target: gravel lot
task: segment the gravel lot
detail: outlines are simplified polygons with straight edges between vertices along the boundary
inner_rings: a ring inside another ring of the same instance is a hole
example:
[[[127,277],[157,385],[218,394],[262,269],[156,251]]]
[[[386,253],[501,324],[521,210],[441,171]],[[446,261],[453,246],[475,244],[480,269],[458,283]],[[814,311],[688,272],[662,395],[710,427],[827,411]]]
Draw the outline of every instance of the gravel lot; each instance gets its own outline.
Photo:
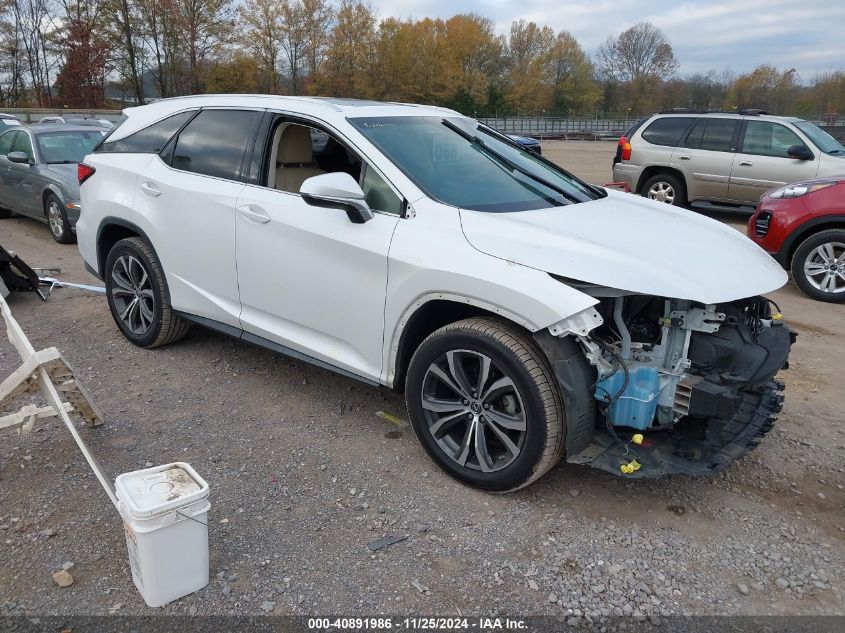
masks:
[[[790,285],[773,295],[799,336],[786,380],[786,405],[779,423],[757,450],[715,479],[674,478],[651,482],[629,481],[583,467],[561,465],[529,489],[506,496],[491,496],[463,487],[445,476],[427,458],[407,426],[397,426],[376,415],[379,410],[406,418],[402,397],[198,328],[176,346],[150,351],[134,348],[119,333],[101,296],[60,288],[46,304],[31,295],[12,296],[11,307],[37,349],[56,345],[75,368],[108,419],[104,426],[81,432],[110,475],[176,460],[190,462],[211,484],[210,540],[212,582],[204,589],[154,612],[172,614],[554,614],[576,624],[580,618],[628,614],[657,618],[672,614],[845,614],[845,444],[842,323],[845,307],[813,303]],[[150,614],[130,579],[121,522],[66,431],[56,420],[42,423],[32,436],[0,433],[0,614]],[[74,246],[55,245],[44,226],[23,218],[0,220],[0,242],[33,265],[61,266],[64,280],[92,283]],[[543,145],[548,156],[594,182],[608,182],[612,144],[553,141]],[[17,367],[17,357],[4,337],[0,343],[0,379]],[[69,562],[74,585],[59,589],[50,576]],[[367,545],[386,535],[407,538],[373,553]]]

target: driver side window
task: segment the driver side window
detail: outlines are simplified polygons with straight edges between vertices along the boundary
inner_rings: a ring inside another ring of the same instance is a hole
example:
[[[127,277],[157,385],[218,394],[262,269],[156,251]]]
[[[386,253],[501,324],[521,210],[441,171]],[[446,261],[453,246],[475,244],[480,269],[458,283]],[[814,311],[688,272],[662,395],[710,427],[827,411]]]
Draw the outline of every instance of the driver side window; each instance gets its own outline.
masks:
[[[347,173],[360,184],[369,207],[373,210],[399,215],[402,211],[402,200],[379,174],[361,160],[358,156],[332,135],[321,129],[297,122],[280,120],[271,133],[266,181],[268,187],[294,194],[298,194],[304,181],[314,176],[329,173]]]
[[[743,153],[777,157],[788,157],[788,150],[791,145],[805,145],[796,134],[784,126],[776,123],[761,121],[749,121],[746,128],[743,146]]]

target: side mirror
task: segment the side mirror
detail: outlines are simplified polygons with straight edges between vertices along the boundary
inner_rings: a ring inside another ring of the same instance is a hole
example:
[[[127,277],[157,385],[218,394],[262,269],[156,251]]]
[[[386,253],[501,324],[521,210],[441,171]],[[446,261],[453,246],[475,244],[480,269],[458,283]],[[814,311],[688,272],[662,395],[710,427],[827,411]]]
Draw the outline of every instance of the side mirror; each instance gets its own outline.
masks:
[[[25,164],[29,164],[30,160],[27,154],[21,151],[14,151],[7,154],[6,156],[9,161],[14,163]]]
[[[815,157],[812,152],[804,145],[793,145],[788,148],[787,153],[788,156],[799,160],[810,160]]]
[[[329,207],[339,207],[345,210],[350,220],[354,223],[365,223],[373,218],[373,213],[365,200],[364,192],[356,181],[349,174],[342,172],[336,172],[314,176],[305,180],[300,188],[300,194],[307,203],[314,206]]]

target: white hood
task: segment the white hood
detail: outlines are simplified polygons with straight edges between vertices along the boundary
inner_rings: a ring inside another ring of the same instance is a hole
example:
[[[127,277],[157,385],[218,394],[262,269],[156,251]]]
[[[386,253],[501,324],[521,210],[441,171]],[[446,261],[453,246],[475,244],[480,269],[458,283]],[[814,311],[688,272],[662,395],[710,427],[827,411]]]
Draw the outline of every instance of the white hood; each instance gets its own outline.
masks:
[[[461,210],[462,228],[469,243],[486,254],[567,278],[636,293],[691,300],[707,304],[725,302],[770,292],[784,285],[788,278],[784,270],[763,250],[735,229],[699,214],[630,194],[608,191],[608,197],[594,201],[549,209],[503,213]]]

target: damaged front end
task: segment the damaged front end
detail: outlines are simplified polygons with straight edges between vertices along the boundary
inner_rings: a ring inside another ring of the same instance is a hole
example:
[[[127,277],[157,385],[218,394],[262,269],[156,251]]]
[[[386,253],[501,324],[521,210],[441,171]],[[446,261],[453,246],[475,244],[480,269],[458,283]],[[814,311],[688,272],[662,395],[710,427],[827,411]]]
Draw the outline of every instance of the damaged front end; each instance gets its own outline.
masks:
[[[783,403],[783,384],[773,378],[785,366],[794,336],[767,298],[756,297],[708,306],[691,301],[612,292],[599,297],[599,304],[536,335],[552,364],[564,398],[567,416],[566,461],[587,464],[613,473],[636,477],[657,477],[669,474],[703,475],[717,472],[755,447],[772,426]]]

